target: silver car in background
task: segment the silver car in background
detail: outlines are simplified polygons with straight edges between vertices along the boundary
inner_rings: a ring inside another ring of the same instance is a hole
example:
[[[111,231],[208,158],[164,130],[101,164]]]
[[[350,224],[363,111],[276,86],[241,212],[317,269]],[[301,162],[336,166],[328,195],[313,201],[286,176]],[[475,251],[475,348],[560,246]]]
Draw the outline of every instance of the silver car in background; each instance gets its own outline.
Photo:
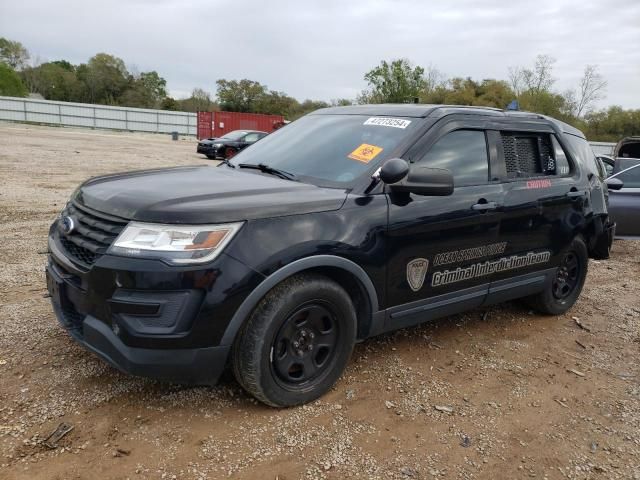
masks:
[[[616,238],[640,239],[640,159],[617,159],[626,161],[622,163],[622,169],[608,177],[606,181],[609,191],[609,205],[608,210],[612,221],[616,222]]]

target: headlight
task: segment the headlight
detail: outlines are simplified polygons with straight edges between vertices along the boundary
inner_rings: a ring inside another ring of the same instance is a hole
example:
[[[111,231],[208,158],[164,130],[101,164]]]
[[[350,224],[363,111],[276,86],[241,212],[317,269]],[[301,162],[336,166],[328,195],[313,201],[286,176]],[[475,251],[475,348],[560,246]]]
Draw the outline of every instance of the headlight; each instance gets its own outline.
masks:
[[[216,143],[211,146],[214,148],[219,148],[223,146],[224,145],[220,143]]]
[[[221,252],[241,227],[242,223],[207,225],[168,225],[131,222],[123,230],[109,249],[108,253],[118,255],[145,258],[156,258],[172,264],[193,264],[211,261]]]

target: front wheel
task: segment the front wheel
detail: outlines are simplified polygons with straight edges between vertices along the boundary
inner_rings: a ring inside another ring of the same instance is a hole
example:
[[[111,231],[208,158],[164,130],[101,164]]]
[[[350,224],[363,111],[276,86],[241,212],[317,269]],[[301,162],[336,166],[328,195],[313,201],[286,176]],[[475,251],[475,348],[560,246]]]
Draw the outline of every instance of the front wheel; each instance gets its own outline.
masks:
[[[577,300],[582,290],[586,278],[588,266],[588,253],[587,248],[582,238],[576,237],[569,246],[562,252],[560,264],[554,273],[552,279],[542,292],[526,299],[529,305],[542,313],[556,315],[564,313],[572,307]]]
[[[287,407],[312,401],[328,391],[341,375],[347,364],[355,343],[356,327],[356,316],[352,302],[342,287],[324,276],[313,274],[301,274],[290,278],[272,289],[261,301],[239,333],[234,345],[232,359],[235,377],[244,389],[261,401],[274,407]]]

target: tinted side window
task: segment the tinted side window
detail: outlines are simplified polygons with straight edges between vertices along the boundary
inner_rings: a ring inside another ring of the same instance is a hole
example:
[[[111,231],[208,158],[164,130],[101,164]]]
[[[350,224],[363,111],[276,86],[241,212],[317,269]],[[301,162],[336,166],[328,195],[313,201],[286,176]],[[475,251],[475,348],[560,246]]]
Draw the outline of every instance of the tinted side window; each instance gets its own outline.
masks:
[[[555,164],[555,175],[562,176],[569,175],[571,171],[570,164],[566,155],[562,147],[554,136],[551,137],[553,148]]]
[[[597,165],[597,160],[589,143],[583,138],[568,134],[564,134],[563,137],[570,145],[572,152],[576,155],[577,159],[589,173],[600,176],[599,169]]]
[[[636,167],[618,174],[615,178],[618,178],[623,181],[623,189],[630,188],[640,188],[640,167]]]
[[[260,138],[260,134],[256,133],[250,133],[245,136],[244,141],[248,143],[252,143],[256,141]]]
[[[489,177],[487,144],[484,131],[476,130],[458,130],[449,133],[439,139],[419,161],[430,167],[447,169],[452,172],[455,186],[475,185],[487,183]]]

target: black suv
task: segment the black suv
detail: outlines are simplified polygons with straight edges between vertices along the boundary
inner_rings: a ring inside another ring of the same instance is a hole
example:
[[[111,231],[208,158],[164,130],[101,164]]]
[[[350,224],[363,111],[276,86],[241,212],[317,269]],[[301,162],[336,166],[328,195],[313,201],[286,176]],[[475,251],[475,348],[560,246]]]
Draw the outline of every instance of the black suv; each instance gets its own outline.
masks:
[[[269,405],[286,406],[310,401],[327,391],[342,373],[356,341],[472,308],[522,297],[541,313],[562,314],[574,304],[583,287],[589,258],[607,258],[614,229],[607,217],[606,190],[596,160],[582,133],[568,125],[540,115],[472,107],[419,105],[373,105],[322,109],[304,117],[219,165],[150,170],[92,178],[79,187],[50,230],[47,281],[56,314],[63,327],[81,344],[124,372],[193,384],[215,384],[227,364],[245,390]]]

